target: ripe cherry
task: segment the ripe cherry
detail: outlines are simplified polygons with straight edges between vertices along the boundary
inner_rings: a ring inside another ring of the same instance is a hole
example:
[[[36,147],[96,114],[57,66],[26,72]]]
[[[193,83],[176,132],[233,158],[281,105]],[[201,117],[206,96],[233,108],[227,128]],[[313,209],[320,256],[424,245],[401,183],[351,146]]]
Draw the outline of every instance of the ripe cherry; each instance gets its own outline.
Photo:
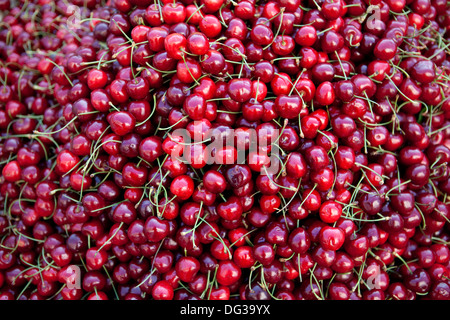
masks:
[[[2,174],[5,179],[10,182],[14,182],[20,179],[21,177],[21,172],[22,172],[18,162],[16,160],[12,160],[14,161],[9,162],[4,166],[2,170]]]
[[[188,176],[186,175],[182,175],[177,177],[172,181],[170,188],[171,192],[175,195],[182,200],[186,200],[191,197],[194,191],[194,183],[192,179]]]

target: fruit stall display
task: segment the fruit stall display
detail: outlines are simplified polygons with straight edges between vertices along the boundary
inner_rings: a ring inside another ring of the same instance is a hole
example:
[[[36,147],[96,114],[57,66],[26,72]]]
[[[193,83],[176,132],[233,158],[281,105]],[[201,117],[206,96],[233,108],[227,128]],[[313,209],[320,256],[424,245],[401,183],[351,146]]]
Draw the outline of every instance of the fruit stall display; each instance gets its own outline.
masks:
[[[450,2],[444,0],[75,0],[0,0],[0,300],[450,300]]]

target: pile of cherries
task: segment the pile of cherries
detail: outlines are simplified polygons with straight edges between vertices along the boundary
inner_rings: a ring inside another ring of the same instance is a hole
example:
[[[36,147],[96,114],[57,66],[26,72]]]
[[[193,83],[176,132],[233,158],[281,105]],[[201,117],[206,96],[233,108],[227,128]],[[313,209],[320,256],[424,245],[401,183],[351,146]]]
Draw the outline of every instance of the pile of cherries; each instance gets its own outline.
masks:
[[[234,300],[379,300],[450,299],[450,3],[446,0],[111,0],[105,3],[97,0],[0,0],[0,300],[108,300]]]

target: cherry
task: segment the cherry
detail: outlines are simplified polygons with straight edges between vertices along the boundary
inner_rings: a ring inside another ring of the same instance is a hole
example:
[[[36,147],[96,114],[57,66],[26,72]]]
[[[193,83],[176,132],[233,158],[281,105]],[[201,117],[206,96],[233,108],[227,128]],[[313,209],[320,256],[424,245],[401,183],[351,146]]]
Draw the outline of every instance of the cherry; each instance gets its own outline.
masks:
[[[71,152],[67,150],[64,150],[57,155],[57,167],[61,172],[66,173],[70,171],[75,168],[78,164],[79,162],[79,158]]]
[[[428,292],[431,286],[431,280],[429,275],[424,269],[420,268],[418,268],[408,275],[407,276],[405,280],[405,285],[406,287],[414,292],[419,293],[423,293]]]
[[[148,240],[148,241],[153,242],[158,242],[165,238],[168,235],[169,231],[169,225],[167,221],[158,219],[157,217],[151,216],[145,221],[144,228],[144,233]]]
[[[412,193],[408,191],[409,192],[402,192],[397,195],[393,195],[391,198],[391,204],[395,210],[396,210],[402,215],[406,215],[412,211],[414,207],[414,197]]]
[[[219,216],[226,220],[231,221],[235,220],[241,217],[241,216],[243,212],[242,206],[239,200],[239,198],[232,196],[226,202],[220,203],[217,207],[217,212]]]
[[[317,39],[317,35],[316,30],[313,26],[301,26],[295,34],[294,38],[296,43],[302,46],[310,47],[313,46]]]
[[[260,262],[263,266],[267,266],[271,264],[274,261],[275,257],[275,253],[273,247],[266,242],[263,242],[258,244],[253,247],[253,255],[256,261]]]
[[[91,69],[88,73],[87,78],[87,83],[88,87],[92,90],[104,88],[108,81],[108,78],[106,72],[102,70],[96,69]]]
[[[209,49],[202,58],[201,65],[202,68],[204,72],[209,73],[213,75],[218,75],[224,70],[225,66],[225,59],[223,55],[218,51],[213,49]]]
[[[264,108],[262,104],[258,103],[254,103],[248,102],[242,105],[242,113],[244,118],[249,121],[256,121],[260,120],[263,116],[264,112]]]
[[[176,263],[175,268],[177,275],[180,279],[180,280],[185,282],[189,282],[193,281],[200,268],[200,262],[196,259],[192,257],[181,257]]]
[[[274,244],[281,245],[283,246],[287,244],[288,236],[288,231],[285,225],[284,225],[280,222],[272,222],[268,224],[268,225],[265,232],[265,237],[267,241]]]
[[[157,158],[163,154],[162,143],[160,138],[156,137],[147,137],[140,142],[139,147],[139,154],[141,158],[150,163],[151,163],[157,159]]]
[[[373,51],[374,55],[379,59],[384,60],[388,60],[392,59],[395,55],[397,50],[397,46],[394,40],[386,38],[381,38],[376,44]]]
[[[115,207],[112,213],[112,219],[117,223],[124,223],[128,225],[132,223],[136,219],[137,215],[136,210],[132,204],[132,203],[127,201],[119,204]]]
[[[311,242],[310,237],[307,231],[300,227],[295,229],[290,233],[289,237],[288,242],[293,251],[299,254],[304,254],[310,247]]]
[[[208,14],[204,16],[203,16],[202,20],[199,23],[199,30],[209,38],[214,38],[220,33],[222,28],[219,20],[216,16]]]
[[[344,247],[345,251],[353,257],[361,256],[363,254],[367,252],[368,248],[368,240],[366,236],[360,235],[362,236],[352,236],[345,241],[344,243]]]
[[[126,85],[126,89],[129,97],[136,100],[144,99],[147,95],[150,88],[150,86],[148,82],[145,78],[141,77],[136,77],[136,78],[129,80]]]
[[[112,98],[116,101],[120,103],[122,103],[126,102],[129,98],[127,90],[127,83],[125,80],[121,79],[116,79],[111,82],[110,89],[110,94]],[[105,110],[107,106],[105,104]],[[92,94],[91,92],[91,96],[92,98]],[[109,105],[108,103],[108,107],[109,109]]]
[[[218,266],[217,273],[217,279],[218,283],[225,286],[229,286],[235,283],[241,276],[241,271],[239,267],[232,261],[220,261]]]
[[[356,125],[353,119],[346,115],[337,115],[337,116],[331,119],[331,125],[333,129],[334,134],[340,138],[345,138],[350,136],[356,129]]]
[[[243,268],[249,268],[253,266],[255,262],[255,257],[254,259],[252,248],[248,246],[241,246],[234,251],[233,256],[233,260],[238,267]]]
[[[331,227],[325,226],[327,227],[322,228],[319,234],[320,242],[321,246],[326,249],[329,250],[333,250],[335,251],[339,249],[344,243],[345,237],[345,233],[342,229],[338,228]]]
[[[291,152],[287,160],[285,165],[286,171],[290,176],[298,179],[306,175],[307,171],[307,164],[305,159],[302,155],[301,153],[295,152]]]
[[[195,32],[195,33],[190,34],[188,38],[187,39],[187,49],[193,54],[199,55],[203,55],[207,53],[209,49],[209,43],[207,37],[203,34],[199,32]]]
[[[202,73],[201,72],[201,67],[199,63],[195,60],[190,58],[188,58],[183,61],[179,61],[177,64],[177,78],[184,83],[191,83],[197,81],[200,77]]]
[[[120,136],[123,136],[133,131],[134,128],[136,124],[136,120],[129,112],[123,111],[118,111],[111,113],[108,118],[108,121],[111,127],[112,131],[116,134]]]
[[[182,200],[186,200],[191,197],[194,191],[194,183],[190,177],[185,175],[183,175],[176,177],[172,182],[170,188],[171,192],[175,195]]]
[[[81,172],[72,172],[70,175],[70,185],[75,191],[79,191],[87,189],[91,186],[92,183],[92,179],[90,177],[80,173]]]
[[[21,177],[21,172],[22,172],[18,162],[14,160],[14,161],[9,162],[4,166],[2,170],[2,174],[5,179],[10,182],[14,182],[20,179]]]
[[[330,200],[326,201],[320,206],[319,213],[321,220],[326,223],[331,223],[335,222],[341,217],[342,213],[342,205],[334,201]]]
[[[170,283],[166,280],[161,280],[156,283],[153,287],[151,292],[152,296],[155,300],[172,300],[174,296],[174,290]]]
[[[161,9],[161,11],[162,17],[167,24],[174,24],[185,21],[186,16],[186,10],[184,6],[180,3],[166,3]]]
[[[278,95],[278,96],[275,101],[275,105],[277,113],[282,117],[289,119],[292,119],[298,117],[302,104],[300,96],[296,96]]]
[[[179,214],[181,219],[184,223],[185,224],[189,226],[194,226],[198,220],[200,218],[204,215],[204,211],[202,209],[199,204],[192,202],[186,202],[181,208],[179,212]]]
[[[332,250],[327,250],[320,246],[318,246],[313,249],[312,254],[312,259],[316,262],[318,266],[325,268],[330,267],[332,266],[336,258],[336,252]]]
[[[440,282],[435,282],[432,286],[430,294],[430,298],[434,300],[447,300],[450,292],[448,284],[446,282],[438,281]]]
[[[333,30],[329,30],[324,33],[320,39],[321,48],[327,53],[335,52],[336,51],[342,48],[344,44],[344,40],[342,36],[340,34]]]
[[[334,184],[335,178],[334,174],[332,170],[328,168],[324,168],[312,172],[310,176],[311,182],[315,184],[318,191],[322,191],[323,192],[329,190],[332,186]]]
[[[329,164],[330,160],[329,159],[326,151],[323,147],[317,146],[312,146],[305,150],[305,159],[308,164],[313,170],[317,170],[325,168]]]
[[[104,266],[107,261],[108,257],[107,253],[99,248],[92,247],[86,251],[86,264],[90,270],[99,270]]]
[[[206,101],[204,97],[202,95],[198,94],[192,94],[185,99],[183,105],[183,109],[189,117],[193,120],[200,120],[204,117],[206,109]]]
[[[258,45],[265,46],[266,46],[272,43],[273,39],[273,33],[271,29],[265,25],[261,24],[257,24],[252,30],[250,33],[250,36],[253,42]]]
[[[228,83],[227,90],[231,98],[236,101],[242,103],[247,101],[251,98],[252,88],[252,84],[250,80],[248,79],[233,79]]]

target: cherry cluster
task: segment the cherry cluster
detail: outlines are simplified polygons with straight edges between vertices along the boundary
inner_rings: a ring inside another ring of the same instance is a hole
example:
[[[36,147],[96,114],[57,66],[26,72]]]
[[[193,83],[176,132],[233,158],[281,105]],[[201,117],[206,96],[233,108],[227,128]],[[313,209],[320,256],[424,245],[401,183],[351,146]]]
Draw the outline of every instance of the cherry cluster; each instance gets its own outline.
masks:
[[[445,0],[111,0],[0,0],[0,300],[173,300],[381,300],[450,300],[450,4]]]

